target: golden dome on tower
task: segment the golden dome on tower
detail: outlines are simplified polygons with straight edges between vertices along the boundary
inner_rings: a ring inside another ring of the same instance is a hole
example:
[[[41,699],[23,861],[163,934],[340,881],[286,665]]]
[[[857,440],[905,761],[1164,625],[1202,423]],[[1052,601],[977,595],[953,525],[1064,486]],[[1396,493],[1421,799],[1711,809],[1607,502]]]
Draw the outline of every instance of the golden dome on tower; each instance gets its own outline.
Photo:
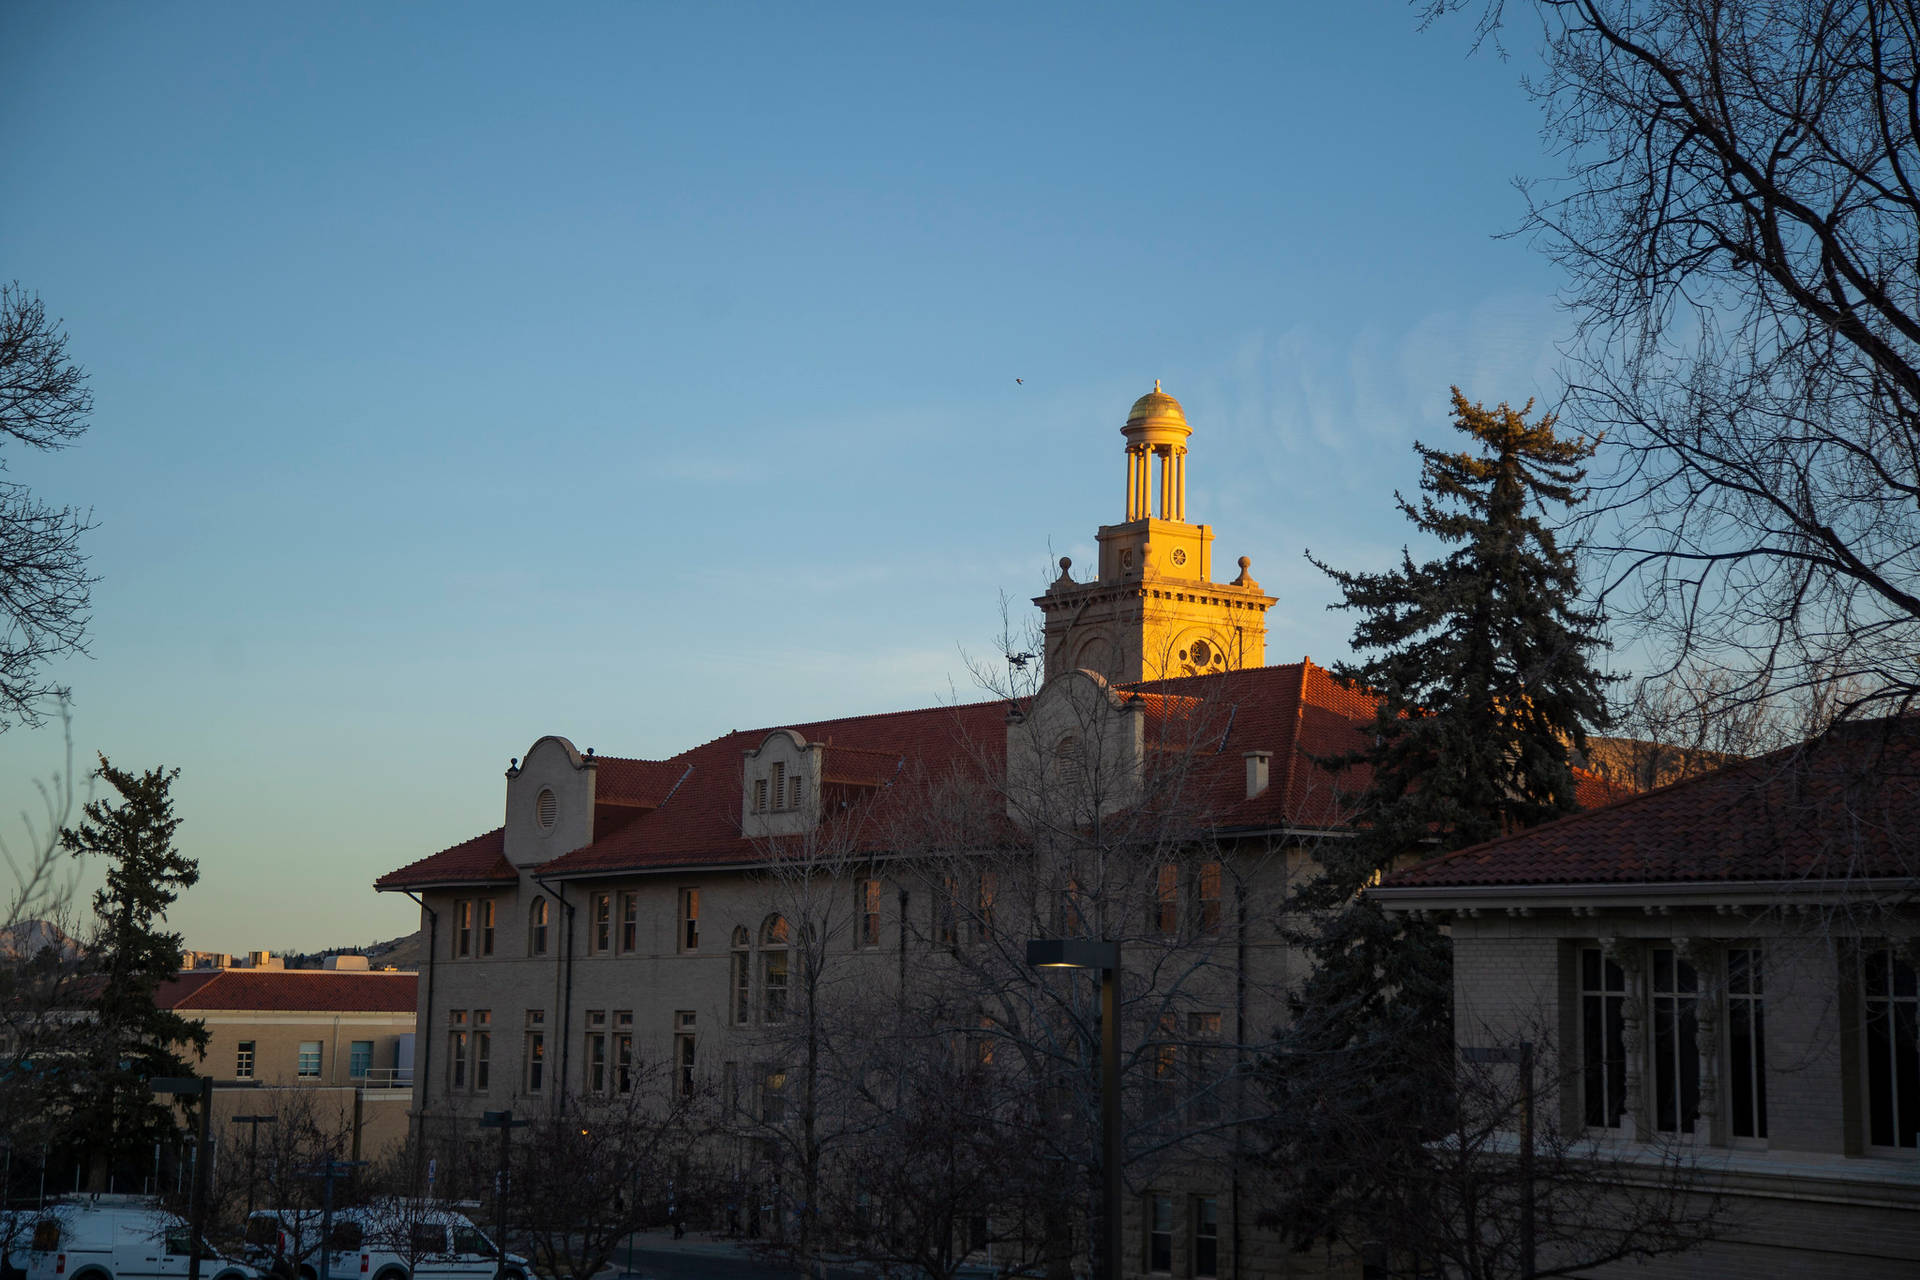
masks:
[[[1179,402],[1160,389],[1160,381],[1156,380],[1154,390],[1136,400],[1121,431],[1131,440],[1151,443],[1176,442],[1184,439],[1192,433]]]

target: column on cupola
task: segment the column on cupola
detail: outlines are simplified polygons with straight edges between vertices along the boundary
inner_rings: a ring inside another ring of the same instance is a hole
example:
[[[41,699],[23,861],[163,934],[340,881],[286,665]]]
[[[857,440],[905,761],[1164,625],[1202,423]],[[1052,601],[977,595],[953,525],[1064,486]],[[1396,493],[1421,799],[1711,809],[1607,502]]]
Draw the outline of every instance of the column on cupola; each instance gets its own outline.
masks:
[[[1185,447],[1178,447],[1175,451],[1176,469],[1175,500],[1175,512],[1172,518],[1181,522],[1185,521],[1186,478],[1185,471],[1185,460],[1188,452]]]

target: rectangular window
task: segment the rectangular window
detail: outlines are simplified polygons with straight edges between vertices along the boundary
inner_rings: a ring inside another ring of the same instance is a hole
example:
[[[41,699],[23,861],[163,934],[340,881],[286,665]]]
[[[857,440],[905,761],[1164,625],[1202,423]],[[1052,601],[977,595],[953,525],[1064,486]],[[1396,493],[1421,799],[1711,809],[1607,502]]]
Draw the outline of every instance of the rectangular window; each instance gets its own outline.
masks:
[[[630,1032],[614,1034],[613,1041],[614,1090],[617,1094],[624,1095],[631,1093],[634,1086],[634,1036]]]
[[[1160,1014],[1155,1042],[1150,1046],[1150,1061],[1151,1073],[1147,1105],[1149,1116],[1164,1116],[1172,1110],[1177,1099],[1178,1081],[1178,1058],[1179,1052],[1177,1015],[1171,1011]]]
[[[788,787],[788,807],[792,809],[799,809],[803,807],[803,787],[805,779],[804,774],[797,771],[789,780]]]
[[[1173,1198],[1170,1194],[1152,1193],[1147,1196],[1146,1213],[1147,1232],[1144,1270],[1156,1273],[1170,1273],[1172,1269],[1173,1213]]]
[[[953,947],[957,942],[956,918],[959,889],[958,879],[951,875],[942,875],[939,880],[938,888],[933,901],[933,940],[936,946]]]
[[[695,888],[684,888],[679,891],[679,912],[680,928],[679,947],[682,952],[693,952],[699,949],[699,890]]]
[[[586,1090],[592,1094],[603,1094],[607,1089],[607,1016],[605,1010],[589,1010],[586,1014]]]
[[[1222,920],[1222,865],[1218,862],[1208,862],[1200,865],[1195,876],[1194,889],[1195,904],[1194,927],[1200,936],[1216,936],[1220,931]]]
[[[371,1071],[374,1041],[357,1040],[350,1043],[349,1078],[355,1080],[365,1080]]]
[[[743,946],[737,946],[732,955],[733,1020],[738,1025],[746,1025],[750,1019],[750,952]]]
[[[464,1091],[467,1087],[468,1077],[469,1033],[467,1029],[467,1015],[465,1010],[450,1010],[449,1015],[449,1029],[448,1082],[451,1091]]]
[[[297,1074],[300,1079],[319,1079],[322,1071],[322,1041],[304,1041],[299,1043],[297,1054]]]
[[[1188,1018],[1188,1077],[1187,1084],[1193,1116],[1196,1120],[1207,1121],[1218,1119],[1220,1112],[1220,1101],[1215,1088],[1215,1078],[1217,1047],[1220,1036],[1221,1018],[1220,1013],[1189,1013]]]
[[[590,953],[605,954],[611,950],[612,938],[612,899],[609,893],[590,894]]]
[[[540,1094],[544,1089],[545,1056],[544,1032],[539,1031],[528,1031],[525,1037],[525,1091],[530,1094]]]
[[[1624,1020],[1626,982],[1624,971],[1595,947],[1581,948],[1580,959],[1581,1005],[1580,1009],[1582,1086],[1584,1122],[1588,1127],[1619,1128],[1624,1108],[1625,1079]]]
[[[992,870],[982,870],[979,874],[977,885],[976,914],[973,923],[973,935],[976,941],[983,940],[992,934],[997,893],[997,876]]]
[[[473,902],[469,900],[462,900],[456,903],[456,955],[462,958],[469,957],[472,953],[473,917]]]
[[[693,1098],[695,1091],[696,1045],[696,1016],[694,1011],[682,1010],[674,1013],[674,1054],[676,1095],[684,1099]]]
[[[236,1054],[235,1079],[250,1079],[254,1077],[255,1042],[251,1040],[238,1042]]]
[[[1727,952],[1728,973],[1727,1004],[1730,1131],[1734,1138],[1766,1139],[1767,1135],[1766,1111],[1764,990],[1760,950],[1753,948],[1730,948]]]
[[[491,1015],[489,1010],[474,1010],[473,1015],[474,1028],[473,1049],[473,1087],[476,1092],[486,1092],[490,1084]]]
[[[764,1073],[761,1091],[761,1119],[764,1124],[775,1126],[782,1124],[786,1117],[786,1101],[784,1093],[786,1078],[784,1071],[769,1070]]]
[[[1218,1202],[1216,1197],[1194,1197],[1191,1204],[1192,1239],[1192,1276],[1202,1278],[1218,1277]]]
[[[483,956],[492,956],[494,952],[496,917],[496,902],[493,898],[479,901],[480,928],[479,933],[479,954]]]
[[[1867,1090],[1868,1143],[1878,1148],[1912,1149],[1920,1145],[1920,982],[1915,969],[1892,948],[1878,948],[1862,953],[1863,1032]]]
[[[1654,948],[1651,955],[1651,1007],[1655,1129],[1664,1133],[1691,1133],[1698,1114],[1699,1056],[1697,1046],[1698,982],[1695,968],[1672,948]]]
[[[753,785],[753,799],[752,808],[754,812],[759,813],[765,812],[767,808],[767,779],[755,779]]]
[[[1169,864],[1158,868],[1156,872],[1153,901],[1149,910],[1148,931],[1166,937],[1177,936],[1179,929],[1178,892],[1179,872],[1176,866]]]
[[[619,948],[622,953],[633,953],[638,947],[638,893],[629,891],[620,894],[620,941]]]
[[[866,947],[879,946],[881,926],[881,885],[877,879],[859,880],[856,887],[858,924],[856,937],[858,946]]]
[[[776,809],[785,808],[787,797],[785,782],[785,763],[774,763],[772,766],[771,781],[772,803]]]

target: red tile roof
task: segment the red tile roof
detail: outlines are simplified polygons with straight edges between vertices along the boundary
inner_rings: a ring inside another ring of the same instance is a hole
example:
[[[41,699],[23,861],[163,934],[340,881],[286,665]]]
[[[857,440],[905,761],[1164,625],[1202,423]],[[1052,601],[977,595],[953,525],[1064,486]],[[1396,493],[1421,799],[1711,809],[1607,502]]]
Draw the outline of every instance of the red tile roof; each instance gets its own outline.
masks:
[[[1849,724],[1802,746],[1736,764],[1522,832],[1430,860],[1388,878],[1381,887],[1390,891],[1481,886],[1684,883],[1820,880],[1824,885],[1859,878],[1920,877],[1920,716]]]
[[[1359,768],[1337,779],[1313,761],[1357,748],[1374,707],[1366,691],[1344,687],[1310,660],[1271,667],[1123,686],[1120,691],[1145,699],[1150,745],[1192,753],[1194,798],[1213,824],[1229,832],[1286,827],[1322,829],[1340,826],[1344,818],[1336,789],[1357,790],[1367,779]],[[607,788],[646,799],[649,811],[603,832],[592,844],[543,864],[542,875],[561,877],[643,869],[753,863],[763,856],[740,833],[742,754],[761,745],[773,727],[733,732],[661,762],[599,757],[595,796],[604,802]],[[910,770],[931,777],[960,768],[998,770],[1004,759],[1008,703],[993,701],[783,726],[825,746],[825,782],[880,790]],[[496,830],[391,872],[375,883],[381,889],[512,881],[515,874],[502,855],[502,831]],[[1246,797],[1244,752],[1271,751],[1268,789],[1257,797]]]
[[[180,973],[164,982],[154,996],[157,1007],[188,1012],[228,1011],[413,1013],[417,1007],[415,973],[318,970],[231,969]]]
[[[504,828],[499,828],[462,842],[382,876],[375,883],[375,889],[403,889],[437,884],[515,882],[518,875],[504,857]]]

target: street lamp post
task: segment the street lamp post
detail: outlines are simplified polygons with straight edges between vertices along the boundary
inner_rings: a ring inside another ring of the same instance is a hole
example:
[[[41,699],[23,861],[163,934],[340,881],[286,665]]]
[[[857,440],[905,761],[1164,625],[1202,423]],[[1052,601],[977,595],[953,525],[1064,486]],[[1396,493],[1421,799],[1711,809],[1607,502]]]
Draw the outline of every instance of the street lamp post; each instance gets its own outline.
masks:
[[[1092,1270],[1102,1280],[1121,1280],[1123,1192],[1119,1028],[1120,945],[1115,941],[1079,939],[1037,939],[1027,942],[1027,965],[1036,968],[1099,969],[1101,976],[1101,1128],[1102,1205],[1101,1260]]]
[[[1524,1190],[1521,1208],[1520,1239],[1522,1280],[1533,1280],[1536,1275],[1534,1138],[1535,1085],[1534,1048],[1532,1042],[1522,1042],[1513,1047],[1462,1047],[1461,1052],[1464,1061],[1476,1064],[1509,1064],[1517,1066],[1523,1089],[1521,1124],[1520,1172]]]
[[[320,1280],[331,1280],[331,1255],[334,1250],[334,1243],[332,1225],[335,1181],[352,1175],[353,1170],[366,1166],[368,1161],[343,1161],[330,1157],[324,1163],[299,1171],[301,1176],[321,1179],[323,1183],[323,1196],[320,1249]]]
[[[503,1280],[506,1263],[506,1202],[510,1164],[510,1136],[512,1129],[527,1126],[531,1121],[515,1118],[511,1109],[503,1111],[486,1111],[479,1122],[481,1127],[500,1129],[500,1167],[497,1175],[496,1196],[496,1237],[494,1243],[497,1257],[496,1262],[495,1280]]]
[[[188,1280],[200,1280],[200,1261],[205,1248],[204,1238],[208,1169],[207,1149],[209,1144],[212,1079],[204,1077],[162,1077],[150,1079],[150,1084],[156,1093],[198,1097],[199,1109],[193,1185],[190,1202],[190,1254]]]
[[[255,1206],[256,1168],[257,1136],[259,1125],[276,1123],[277,1117],[270,1114],[264,1115],[238,1115],[231,1118],[233,1123],[247,1123],[250,1127],[250,1132],[248,1152],[248,1172],[246,1214],[249,1223]]]

